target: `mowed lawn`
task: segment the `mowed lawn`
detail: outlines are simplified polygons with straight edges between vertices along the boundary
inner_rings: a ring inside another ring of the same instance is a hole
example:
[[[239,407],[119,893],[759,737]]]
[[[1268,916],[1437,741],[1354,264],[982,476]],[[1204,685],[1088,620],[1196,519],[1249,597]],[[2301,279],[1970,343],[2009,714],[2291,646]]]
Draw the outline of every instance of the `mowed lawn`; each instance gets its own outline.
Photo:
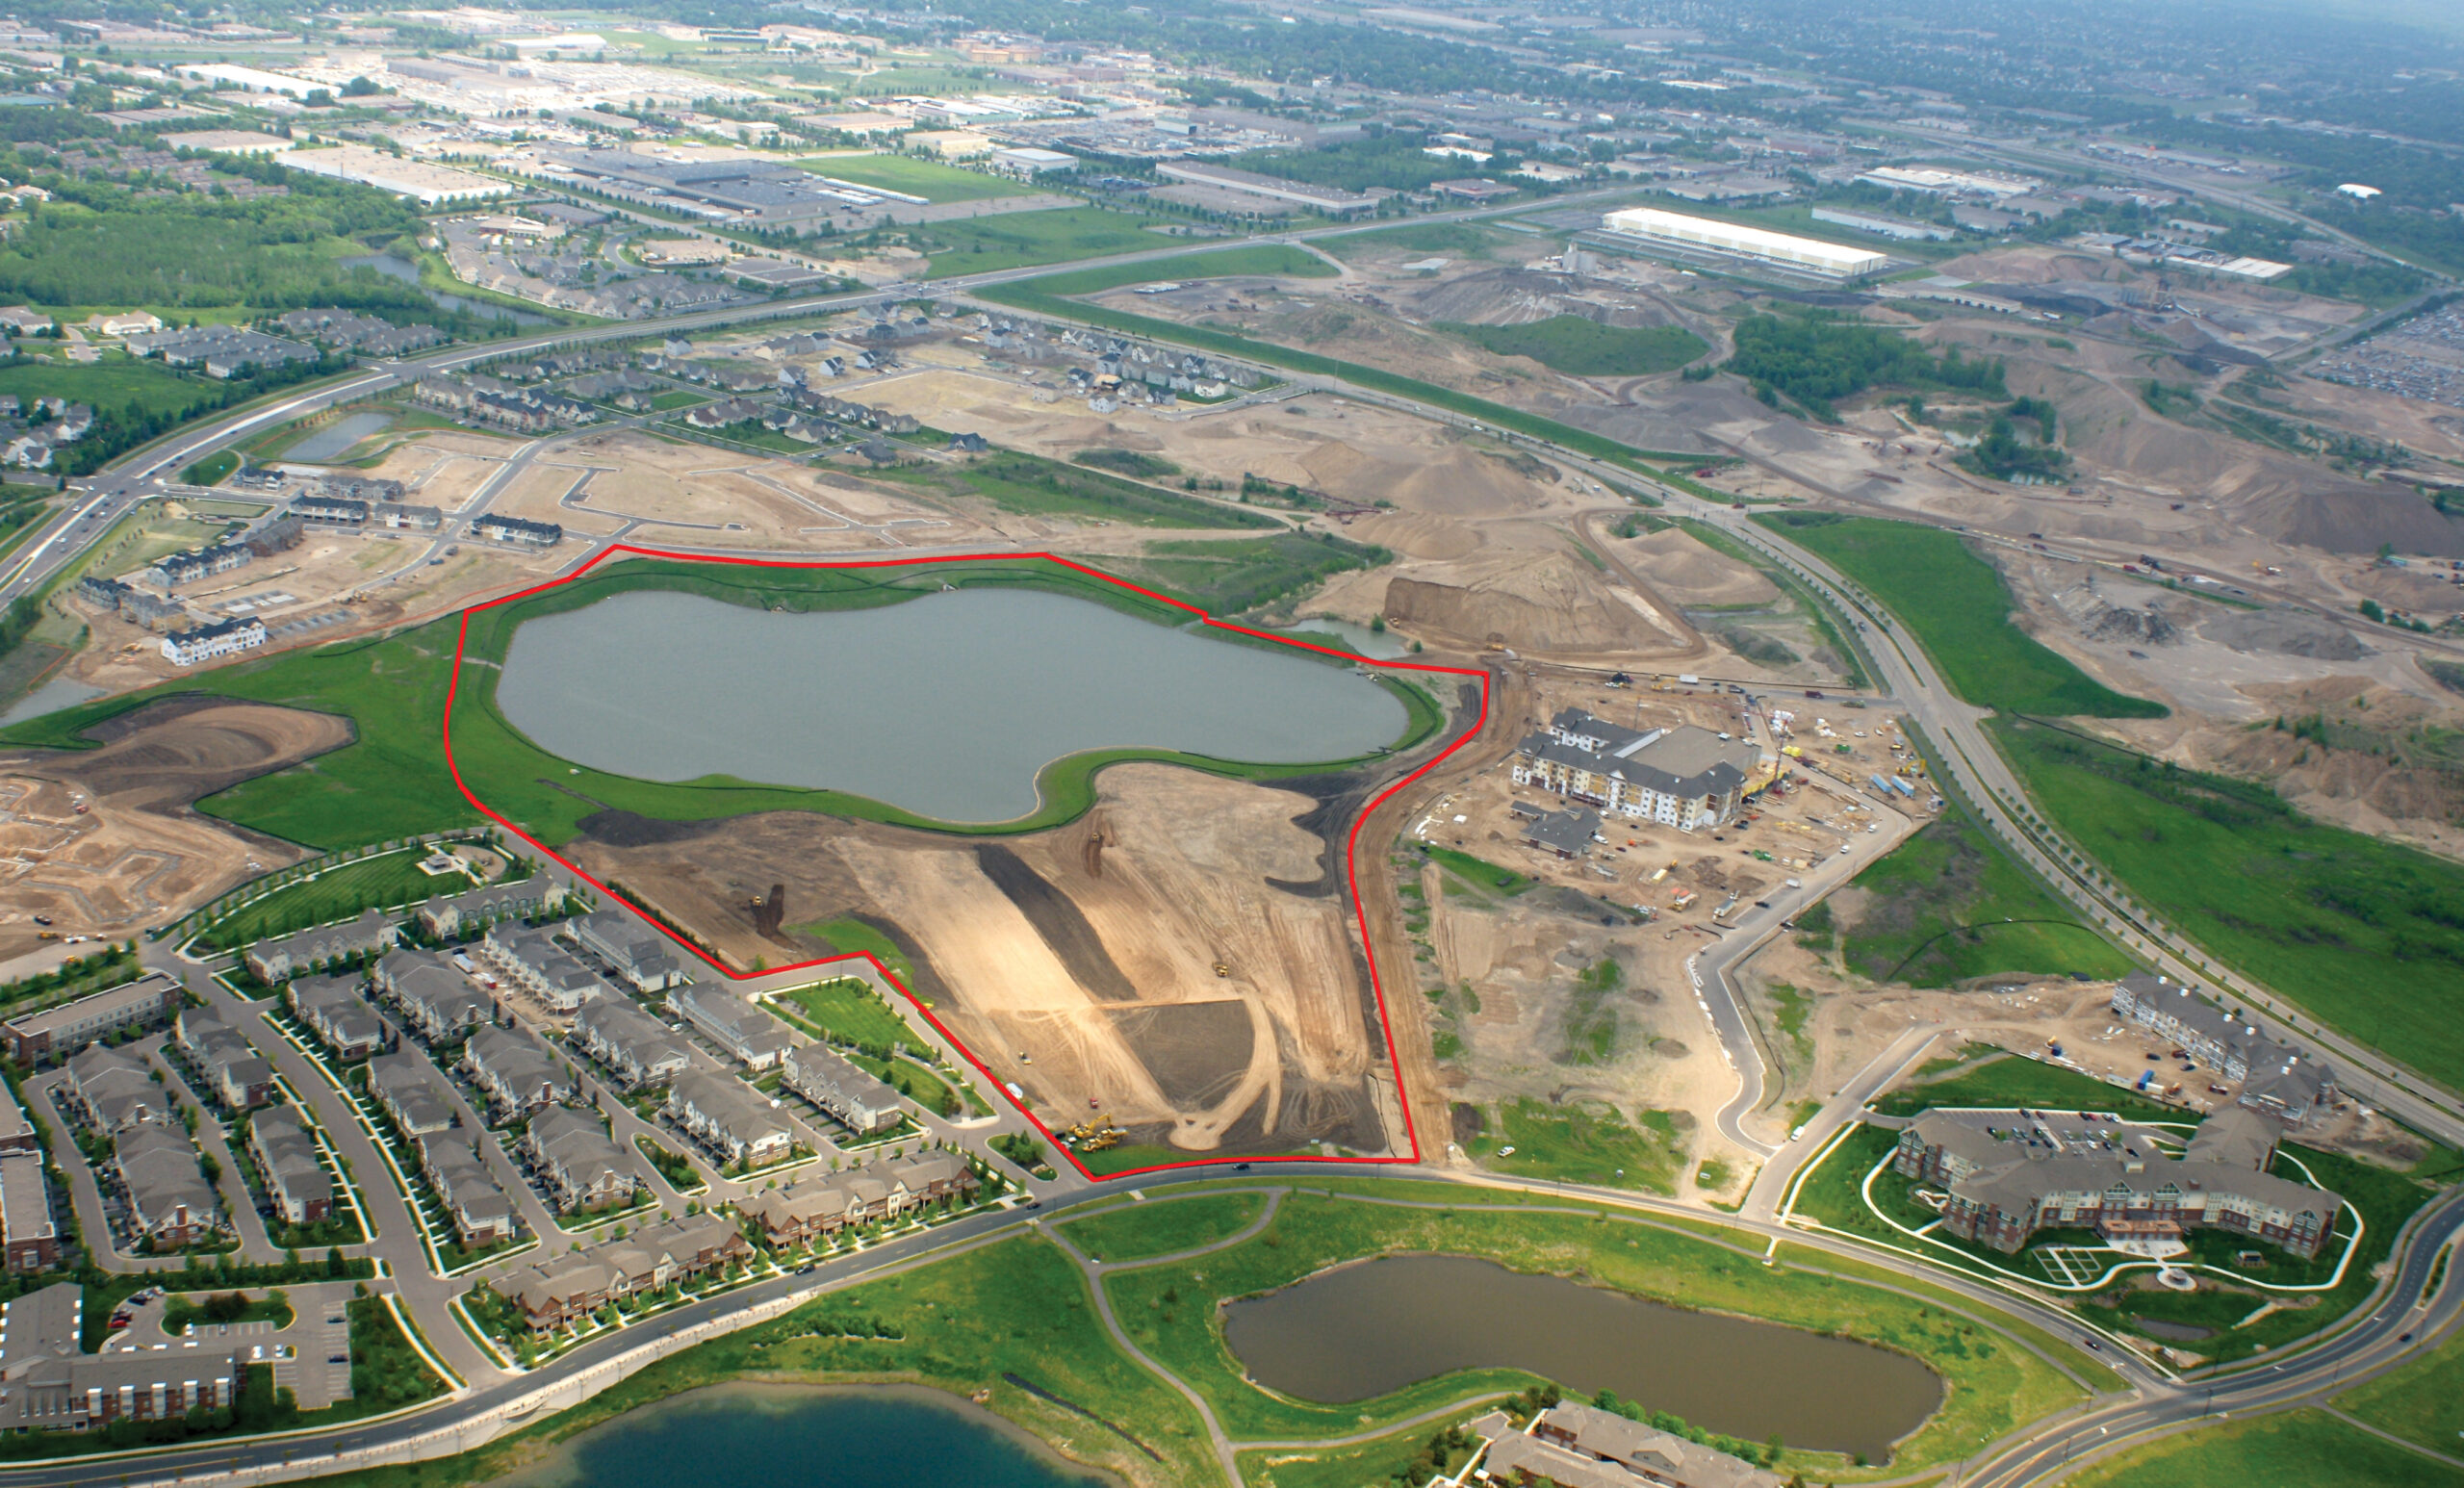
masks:
[[[2162,917],[2229,964],[2299,1005],[2312,1015],[2451,1086],[2464,1085],[2464,865],[2304,817],[2265,786],[2184,770],[2040,724],[2000,720],[1992,726],[2000,746],[2043,811]]]
[[[288,885],[207,926],[198,938],[210,946],[235,950],[262,938],[353,917],[369,908],[387,909],[419,902],[438,893],[457,893],[471,886],[466,874],[427,875],[417,866],[426,857],[425,849],[409,849],[332,867],[310,879]]]
[[[801,168],[827,177],[923,196],[937,204],[1029,194],[1034,187],[984,173],[901,155],[810,156],[794,162]]]
[[[2306,1409],[2222,1424],[2157,1440],[2066,1479],[2070,1488],[2464,1488],[2464,1470],[2443,1464],[2374,1436],[2320,1411]]]
[[[2457,1448],[2464,1447],[2464,1337],[2452,1337],[2433,1351],[2348,1392],[2334,1402],[2350,1414],[2395,1435],[2451,1455],[2464,1455]],[[2450,1266],[2460,1264],[2451,1255]]]
[[[1147,229],[1165,219],[1085,207],[1008,214],[935,223],[915,231],[939,246],[930,252],[930,279],[1173,246],[1176,241]]]
[[[1952,532],[1929,526],[1873,518],[1840,518],[1825,513],[1787,513],[1755,518],[1782,537],[1817,554],[1856,582],[1908,627],[1953,690],[1971,704],[2010,712],[2119,718],[2165,716],[2162,705],[2114,692],[2020,629],[2011,619],[2015,603],[1999,573]]]
[[[1036,286],[1047,295],[1084,295],[1131,285],[1170,282],[1177,283],[1222,277],[1266,275],[1314,278],[1334,276],[1339,270],[1319,257],[1294,245],[1269,244],[1229,247],[1138,264],[1116,265],[1059,273],[1036,279]]]

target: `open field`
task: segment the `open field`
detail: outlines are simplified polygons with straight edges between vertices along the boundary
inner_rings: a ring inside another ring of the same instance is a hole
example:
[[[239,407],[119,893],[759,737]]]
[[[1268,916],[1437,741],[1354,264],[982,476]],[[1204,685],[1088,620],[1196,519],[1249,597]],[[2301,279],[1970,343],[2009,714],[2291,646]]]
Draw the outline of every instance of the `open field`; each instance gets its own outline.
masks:
[[[1175,257],[1152,263],[1110,266],[1042,276],[1034,281],[1040,293],[1061,295],[1087,295],[1120,287],[1167,281],[1185,282],[1211,278],[1268,276],[1324,278],[1336,276],[1337,270],[1316,255],[1290,244],[1252,244]]]
[[[2076,1071],[2015,1056],[1989,1060],[1953,1076],[1927,1081],[1911,1079],[1871,1102],[1873,1109],[1886,1115],[1912,1116],[1930,1107],[1990,1106],[2110,1111],[2130,1120],[2182,1121],[2191,1114],[2136,1096]]]
[[[928,278],[939,278],[1169,246],[1172,240],[1146,229],[1171,219],[1082,207],[1017,213],[942,221],[907,231],[926,248],[931,261]]]
[[[1676,326],[1631,328],[1608,326],[1579,316],[1562,314],[1541,321],[1517,324],[1473,324],[1441,321],[1436,328],[1465,339],[1498,355],[1527,357],[1556,371],[1586,376],[1631,376],[1666,372],[1685,365],[1709,351],[1707,344],[1691,332]]]
[[[2005,720],[1992,725],[1996,740],[2045,814],[2158,914],[2210,951],[2326,1022],[2451,1087],[2464,1084],[2464,1030],[2452,992],[2464,952],[2453,906],[2464,902],[2464,865],[2303,817],[2262,785],[2186,771],[2042,724]]]
[[[1817,513],[1795,513],[1755,518],[1826,560],[1861,586],[1909,627],[1955,692],[1972,704],[2011,712],[2128,718],[2164,716],[2163,706],[2113,692],[2020,629],[2010,619],[2015,603],[2000,575],[1949,531],[1917,525]]]
[[[1264,1194],[1252,1192],[1229,1192],[1127,1205],[1068,1221],[1063,1227],[1064,1237],[1091,1257],[1113,1262],[1148,1259],[1218,1243],[1254,1222],[1264,1211]]]
[[[1686,1150],[1665,1113],[1647,1111],[1637,1124],[1630,1124],[1614,1109],[1593,1110],[1570,1103],[1556,1106],[1529,1097],[1501,1104],[1499,1128],[1468,1142],[1465,1148],[1487,1168],[1514,1175],[1674,1195]]]
[[[799,167],[825,176],[923,196],[937,204],[1028,194],[1032,188],[980,171],[973,171],[904,155],[875,154],[871,155],[808,157],[794,162]]]
[[[1108,522],[1145,527],[1251,529],[1280,527],[1273,518],[1109,474],[1016,451],[1004,450],[971,457],[958,467],[928,467],[883,475],[920,490],[965,494],[988,501],[1002,511],[1038,516],[1092,517]]]
[[[2452,1334],[2435,1349],[2338,1397],[2334,1403],[2348,1413],[2406,1440],[2452,1455],[2459,1441],[2464,1441],[2464,1338]],[[2457,1263],[2451,1253],[2450,1267]]]
[[[2077,919],[1990,838],[1955,814],[1932,821],[1853,880],[1854,894],[1831,901],[1835,913],[1848,902],[1857,905],[1839,947],[1846,965],[1869,979],[1933,988],[1997,973],[2082,973],[2102,978],[2125,975],[2134,964],[2126,955]]]
[[[2336,1485],[2340,1488],[2453,1488],[2464,1483],[2464,1472],[2386,1442],[2319,1410],[2304,1409],[2205,1426],[2134,1448],[2066,1479],[2070,1488],[2246,1488],[2253,1484]]]

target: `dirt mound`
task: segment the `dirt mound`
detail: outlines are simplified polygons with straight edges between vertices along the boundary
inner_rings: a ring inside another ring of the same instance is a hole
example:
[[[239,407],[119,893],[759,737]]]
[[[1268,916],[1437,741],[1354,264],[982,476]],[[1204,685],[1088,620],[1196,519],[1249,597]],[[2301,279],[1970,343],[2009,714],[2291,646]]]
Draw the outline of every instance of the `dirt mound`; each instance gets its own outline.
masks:
[[[1681,528],[1670,527],[1622,543],[1619,552],[1662,597],[1681,606],[1726,606],[1773,603],[1779,598],[1779,589],[1758,570],[1712,550]]]
[[[2367,654],[2369,650],[2345,626],[2310,611],[2292,607],[2251,612],[2234,612],[2216,616],[2199,626],[2197,633],[2205,639],[2246,654],[2262,652],[2324,660],[2350,661]]]
[[[1611,585],[1601,574],[1571,554],[1548,552],[1463,565],[1441,581],[1399,577],[1388,583],[1383,612],[1389,622],[1474,648],[1494,642],[1516,650],[1552,654],[1668,651],[1681,643],[1648,618],[1642,598]]]
[[[2249,686],[2244,690],[2274,716],[2261,726],[2202,730],[2183,741],[2186,763],[2269,783],[2303,811],[2374,834],[2408,837],[2453,856],[2464,848],[2456,824],[2464,821],[2464,754],[2451,745],[2458,711],[2358,676],[2344,675],[2299,683]]]
[[[2089,581],[2066,588],[2052,597],[2056,607],[2074,629],[2089,639],[2129,645],[2161,645],[2174,640],[2176,632],[2173,623],[2153,601],[2144,605],[2118,603]]]
[[[1340,440],[1317,446],[1299,460],[1314,484],[1328,493],[1366,501],[1384,500],[1404,511],[1453,517],[1494,516],[1534,510],[1546,502],[1545,491],[1535,478],[1502,458],[1460,446],[1409,458],[1372,453]]]
[[[1447,561],[1463,558],[1481,548],[1485,541],[1478,529],[1442,518],[1423,516],[1382,515],[1362,519],[1352,524],[1348,534],[1356,540],[1384,547],[1407,558]]]
[[[1515,268],[1503,268],[1461,275],[1431,287],[1413,300],[1413,312],[1424,321],[1513,325],[1528,323],[1568,314],[1610,325],[1633,328],[1674,324],[1675,319],[1656,305],[1634,303],[1625,295],[1613,306],[1585,297],[1583,282],[1568,276]]]

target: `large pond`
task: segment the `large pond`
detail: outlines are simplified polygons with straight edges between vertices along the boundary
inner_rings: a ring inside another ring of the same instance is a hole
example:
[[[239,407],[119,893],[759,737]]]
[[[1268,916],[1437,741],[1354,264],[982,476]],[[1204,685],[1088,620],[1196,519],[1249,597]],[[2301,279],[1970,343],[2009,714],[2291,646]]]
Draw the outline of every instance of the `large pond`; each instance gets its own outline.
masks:
[[[512,640],[496,695],[503,715],[543,749],[579,764],[642,779],[678,782],[716,775],[781,785],[844,790],[945,821],[986,823],[1016,819],[1036,809],[1038,771],[1063,756],[1108,748],[1172,750],[1252,763],[1308,763],[1358,757],[1399,740],[1408,719],[1399,699],[1348,668],[1151,624],[1090,602],[1039,592],[945,591],[873,610],[773,613],[677,592],[634,592],[522,624]]]
[[[1604,1389],[1716,1432],[1758,1442],[1778,1434],[1791,1446],[1885,1458],[1891,1445],[1938,1410],[1944,1395],[1940,1379],[1916,1360],[1869,1346],[1771,1324],[1660,1306],[1560,1278],[1521,1274],[1482,1260],[1442,1255],[1390,1257],[1323,1273],[1274,1294],[1228,1305],[1224,1324],[1230,1348],[1258,1384],[1304,1399],[1339,1403],[1370,1398],[1451,1371],[1494,1367],[1520,1368],[1587,1397]]]
[[[576,1436],[550,1458],[500,1481],[497,1488],[699,1488],[733,1480],[780,1488],[1091,1488],[1109,1480],[1072,1468],[1006,1422],[943,1396],[916,1389],[841,1389],[737,1384],[691,1392],[636,1410]]]

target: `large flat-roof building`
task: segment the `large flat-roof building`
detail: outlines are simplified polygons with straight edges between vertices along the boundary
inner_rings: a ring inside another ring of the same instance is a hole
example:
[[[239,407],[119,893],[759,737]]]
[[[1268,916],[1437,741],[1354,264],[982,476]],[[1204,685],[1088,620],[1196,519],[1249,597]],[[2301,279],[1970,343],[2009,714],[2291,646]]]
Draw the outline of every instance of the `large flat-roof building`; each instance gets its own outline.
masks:
[[[1646,207],[1610,211],[1602,221],[1609,237],[1658,249],[1708,254],[1768,264],[1826,278],[1851,279],[1880,271],[1890,264],[1889,255],[1751,226]]]
[[[1652,820],[1688,832],[1728,823],[1747,797],[1771,780],[1761,749],[1749,742],[1727,738],[1694,725],[1637,731],[1603,721],[1583,710],[1569,707],[1554,716],[1545,731],[1526,737],[1514,757],[1510,773],[1516,784],[1530,784],[1626,816]]]

